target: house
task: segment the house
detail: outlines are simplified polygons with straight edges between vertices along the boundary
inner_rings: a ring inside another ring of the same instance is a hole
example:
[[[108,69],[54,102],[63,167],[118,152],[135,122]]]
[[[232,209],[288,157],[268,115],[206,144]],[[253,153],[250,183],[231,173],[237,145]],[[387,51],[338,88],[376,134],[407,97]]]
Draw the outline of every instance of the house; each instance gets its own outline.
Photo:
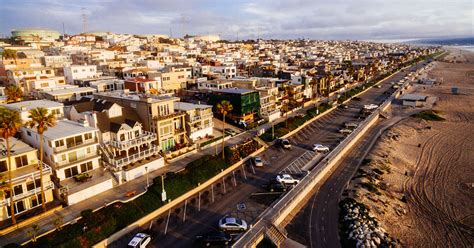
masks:
[[[152,80],[156,80],[160,87],[157,89],[168,91],[177,91],[182,89],[186,89],[187,75],[187,71],[183,68],[176,68],[172,67],[160,72],[148,72],[148,78]]]
[[[135,78],[130,78],[125,80],[124,83],[124,88],[130,90],[130,91],[146,93],[144,92],[150,92],[151,89],[161,89],[161,87],[156,80],[154,80],[143,78],[137,77]]]
[[[29,110],[35,109],[39,107],[46,108],[50,114],[53,114],[57,120],[64,119],[64,107],[63,103],[47,100],[32,100],[30,101],[23,101],[4,105],[4,107],[10,109],[18,111],[23,122],[30,121],[29,114]]]
[[[52,170],[50,166],[39,161],[37,155],[37,149],[33,148],[27,144],[15,138],[10,138],[11,156],[11,169],[13,189],[14,209],[16,216],[26,214],[42,205],[41,188],[40,166],[43,166],[43,175],[42,180],[46,205],[53,202],[53,193],[54,185],[51,180]],[[10,218],[10,192],[6,191],[0,197],[0,221],[6,220]],[[4,152],[6,148],[3,141],[0,146],[2,152],[0,156],[0,177],[2,181],[8,184],[8,162]]]
[[[87,65],[74,65],[64,66],[64,74],[66,81],[70,84],[74,84],[74,80],[78,79],[93,78],[98,77],[102,74],[97,71],[97,66],[95,65],[89,65],[85,64]]]
[[[199,90],[208,91],[213,91],[225,89],[234,87],[233,86],[233,82],[231,81],[215,79],[216,80],[204,81],[198,81],[197,84]]]
[[[249,123],[253,122],[258,116],[260,108],[260,96],[258,91],[246,89],[236,88],[229,88],[215,91],[210,96],[210,102],[215,108],[213,109],[217,112],[216,106],[223,100],[227,100],[232,104],[233,108],[230,115],[226,116],[237,123],[243,123],[241,122]]]
[[[95,98],[105,100],[119,104],[119,105],[133,109],[139,117],[142,122],[144,130],[159,134],[157,138],[160,151],[169,151],[178,147],[185,147],[189,142],[189,138],[187,135],[185,123],[185,113],[174,109],[174,103],[179,101],[179,98],[168,95],[159,95],[135,94],[127,91],[121,92],[110,92],[98,93],[94,95]]]
[[[42,91],[41,94],[44,98],[50,100],[60,102],[79,101],[82,97],[94,95],[93,94],[98,91],[97,90],[93,88],[89,87],[66,87],[68,88],[58,89],[54,89],[50,91]]]
[[[50,127],[43,135],[44,139],[43,145],[44,155],[44,162],[52,168],[53,172],[53,178],[56,188],[54,192],[56,197],[66,204],[71,205],[87,199],[93,196],[103,192],[113,187],[113,177],[101,167],[102,160],[100,160],[98,136],[98,129],[90,126],[86,120],[82,120],[78,122],[67,120],[59,120],[54,127]],[[22,138],[25,142],[38,149],[40,145],[39,135],[34,128],[22,127]]]
[[[182,111],[186,113],[186,128],[189,138],[194,141],[204,137],[209,136],[213,134],[213,120],[212,105],[196,104],[181,102],[174,102],[174,108],[177,110]]]
[[[115,176],[120,183],[132,180],[164,166],[164,160],[159,154],[159,150],[156,145],[157,139],[156,133],[149,132],[144,130],[140,119],[133,109],[127,107],[123,107],[118,104],[104,100],[94,99],[86,99],[73,105],[71,109],[70,114],[72,120],[80,120],[85,119],[94,127],[99,128],[99,137],[100,147],[104,164]]]

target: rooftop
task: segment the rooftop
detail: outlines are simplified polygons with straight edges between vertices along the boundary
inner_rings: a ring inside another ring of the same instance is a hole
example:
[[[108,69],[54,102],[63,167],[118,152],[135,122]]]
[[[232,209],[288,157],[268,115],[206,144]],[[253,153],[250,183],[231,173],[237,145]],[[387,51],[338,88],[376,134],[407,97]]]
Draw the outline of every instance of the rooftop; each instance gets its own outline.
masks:
[[[60,95],[72,94],[77,93],[91,92],[96,92],[96,89],[89,87],[76,87],[74,88],[70,88],[55,90],[44,92],[47,94],[55,96]]]
[[[13,109],[21,111],[28,111],[36,108],[41,107],[49,109],[50,108],[54,108],[63,107],[63,105],[64,104],[53,101],[47,100],[34,100],[30,101],[24,101],[20,102],[12,103],[5,105],[6,108]]]
[[[240,88],[228,88],[226,89],[216,90],[215,92],[229,93],[232,94],[244,94],[252,92],[256,92],[253,90],[246,89]]]
[[[36,149],[30,146],[22,141],[13,137],[9,139],[11,150],[11,155],[13,156],[23,154],[27,152],[33,151],[36,150]],[[6,149],[5,147],[5,143],[2,139],[2,141],[0,144],[0,149],[2,150]],[[6,157],[6,155],[3,155],[1,152],[0,155],[0,159],[2,159]]]
[[[85,126],[81,123],[68,120],[61,120],[57,121],[55,126],[53,127],[48,128],[48,130],[44,132],[44,137],[45,137],[50,140],[54,140],[58,139],[77,135],[89,132],[97,131],[98,129],[89,126]],[[34,128],[28,130],[35,132]]]
[[[400,100],[415,101],[426,101],[427,97],[428,96],[417,94],[406,94],[402,96],[401,95]]]
[[[212,108],[212,106],[211,105],[197,104],[190,103],[184,102],[175,102],[174,104],[174,108],[178,110],[189,111],[187,110],[200,109],[205,109]]]

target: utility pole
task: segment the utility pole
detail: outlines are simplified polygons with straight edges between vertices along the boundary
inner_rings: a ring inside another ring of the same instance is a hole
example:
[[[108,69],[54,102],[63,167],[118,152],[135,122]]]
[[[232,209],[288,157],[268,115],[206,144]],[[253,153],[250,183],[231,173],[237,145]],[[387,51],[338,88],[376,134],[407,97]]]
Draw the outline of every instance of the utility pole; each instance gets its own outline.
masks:
[[[86,33],[87,29],[87,16],[85,12],[86,9],[84,7],[80,10],[82,11],[81,17],[82,15],[83,29],[83,33]]]

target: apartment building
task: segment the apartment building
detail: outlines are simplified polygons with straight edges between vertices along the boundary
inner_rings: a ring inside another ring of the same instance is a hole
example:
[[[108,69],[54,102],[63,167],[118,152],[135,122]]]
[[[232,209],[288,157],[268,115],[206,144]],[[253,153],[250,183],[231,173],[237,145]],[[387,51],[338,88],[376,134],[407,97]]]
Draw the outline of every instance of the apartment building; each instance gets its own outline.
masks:
[[[236,88],[230,88],[214,91],[210,96],[210,102],[214,107],[223,100],[229,101],[233,106],[233,110],[227,117],[232,120],[238,123],[250,123],[254,121],[258,116],[260,109],[260,96],[258,91],[246,89]]]
[[[66,85],[65,80],[63,76],[44,77],[42,77],[38,75],[37,76],[29,77],[25,77],[20,80],[20,84],[23,88],[25,94],[35,94],[39,91],[48,90],[53,89],[58,87],[62,87]]]
[[[26,122],[31,120],[29,117],[29,110],[35,109],[39,107],[46,108],[50,114],[54,114],[55,118],[59,120],[64,118],[64,107],[63,103],[47,100],[33,100],[29,101],[23,101],[4,105],[4,107],[10,109],[18,111],[20,113],[20,117],[23,122]]]
[[[50,166],[46,164],[41,164],[37,156],[37,149],[33,148],[27,144],[15,138],[10,138],[11,154],[11,169],[13,189],[12,195],[9,191],[4,191],[4,194],[0,195],[0,221],[6,220],[10,218],[10,197],[13,197],[15,216],[20,216],[42,206],[41,187],[42,180],[45,198],[45,203],[47,204],[53,201],[53,193],[54,185],[51,180],[52,170]],[[0,179],[8,185],[8,160],[3,151],[0,156]],[[39,166],[43,166],[43,176],[41,180]],[[2,141],[0,148],[5,151],[6,147]]]
[[[208,91],[214,91],[231,88],[233,87],[233,83],[232,81],[216,79],[214,80],[198,81],[197,84],[199,90]]]
[[[160,90],[171,91],[177,91],[181,89],[186,89],[187,75],[186,77],[187,73],[186,70],[182,68],[169,68],[168,70],[160,72],[149,72],[148,74],[148,78],[152,80],[156,80],[161,86]]]
[[[67,120],[59,120],[54,127],[51,127],[43,133],[44,139],[43,145],[44,155],[44,162],[53,168],[53,180],[56,186],[55,194],[58,199],[67,204],[71,205],[79,202],[112,188],[113,186],[113,177],[102,169],[99,152],[98,128],[90,127],[86,119],[78,122]],[[31,129],[27,127],[23,127],[21,132],[23,140],[34,147],[39,149],[39,136],[35,129]]]
[[[174,103],[180,100],[178,97],[174,97],[170,95],[156,95],[136,94],[126,91],[122,92],[112,92],[98,93],[94,95],[95,98],[105,100],[116,103],[124,107],[128,107],[134,110],[137,114],[142,122],[143,128],[147,131],[159,134],[157,138],[160,151],[170,151],[170,150],[185,146],[189,143],[189,139],[187,136],[185,124],[185,113],[174,109]]]
[[[149,79],[137,77],[138,78],[130,78],[125,80],[124,83],[124,88],[130,90],[130,91],[146,93],[144,92],[150,92],[151,88],[157,90],[162,88],[156,80]]]
[[[95,65],[89,65],[85,64],[87,65],[76,65],[64,66],[64,75],[67,83],[70,84],[74,84],[74,80],[78,79],[95,78],[100,76],[102,74],[97,71],[97,66]]]
[[[55,76],[55,72],[52,68],[44,67],[40,67],[36,68],[30,67],[31,68],[18,69],[20,68],[15,69],[11,69],[6,71],[7,77],[7,81],[9,84],[13,84],[17,86],[23,90],[23,91],[27,91],[28,89],[26,84],[24,83],[27,81],[22,81],[22,79],[36,79],[38,78],[43,79],[50,78]]]
[[[64,66],[68,66],[72,64],[72,61],[70,57],[69,56],[61,55],[48,55],[50,56],[45,56],[42,58],[42,62],[44,66],[52,68],[63,68]]]
[[[194,104],[185,102],[175,102],[173,107],[177,110],[182,111],[186,113],[186,128],[189,138],[194,141],[198,140],[205,137],[213,134],[213,114],[211,105],[198,104]]]
[[[89,99],[73,105],[71,109],[70,114],[72,120],[87,120],[90,125],[99,129],[99,136],[100,148],[102,152],[102,158],[106,167],[113,172],[119,183],[132,180],[164,166],[164,160],[159,154],[160,149],[155,144],[157,140],[156,133],[145,131],[140,119],[134,110],[109,101],[96,99]]]

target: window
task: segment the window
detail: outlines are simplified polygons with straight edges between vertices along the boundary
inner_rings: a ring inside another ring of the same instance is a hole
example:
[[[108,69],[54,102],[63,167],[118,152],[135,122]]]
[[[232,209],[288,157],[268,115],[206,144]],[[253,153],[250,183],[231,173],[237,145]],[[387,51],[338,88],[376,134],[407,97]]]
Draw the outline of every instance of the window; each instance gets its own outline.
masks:
[[[68,153],[69,161],[69,162],[73,162],[77,160],[77,155],[75,151],[73,152]]]
[[[62,140],[56,140],[55,143],[55,147],[60,147],[64,146],[64,140],[60,139]]]
[[[135,137],[139,137],[140,136],[140,132],[141,131],[137,130],[135,132]]]
[[[72,73],[77,73],[79,71],[76,69],[72,71],[74,72]]]
[[[84,139],[87,140],[92,139],[92,133],[87,133],[84,135]]]
[[[59,162],[65,161],[67,159],[66,154],[62,154],[58,156],[59,160]]]
[[[23,189],[22,185],[15,185],[13,189],[15,197],[17,195],[19,195],[23,193]]]
[[[124,134],[120,134],[120,141],[124,141],[125,139],[125,135]]]
[[[30,198],[31,202],[31,206],[34,207],[38,206],[38,205],[42,204],[42,199],[41,194],[37,194],[37,195]]]
[[[35,185],[37,189],[38,188],[41,187],[41,180],[39,179],[37,179],[33,181],[27,183],[26,188],[27,186],[27,191],[31,191],[31,190],[35,189]]]
[[[41,83],[41,86],[42,88],[49,87],[49,83],[45,82],[46,83]]]
[[[22,212],[26,210],[25,207],[24,203],[23,201],[19,201],[14,203],[14,210],[15,214],[21,213]],[[8,216],[10,217],[10,211],[7,211]],[[8,205],[8,209],[10,209],[10,205]]]
[[[75,167],[68,168],[64,170],[65,174],[66,179],[67,178],[72,177],[78,174],[79,174],[78,171],[77,166],[73,166]]]
[[[28,162],[27,155],[23,155],[21,156],[15,157],[16,168],[18,168],[28,165]]]
[[[0,172],[4,172],[8,170],[7,164],[6,161],[0,161]]]
[[[89,171],[93,169],[93,166],[92,161],[89,161],[89,162],[81,164],[81,173],[83,173]]]

